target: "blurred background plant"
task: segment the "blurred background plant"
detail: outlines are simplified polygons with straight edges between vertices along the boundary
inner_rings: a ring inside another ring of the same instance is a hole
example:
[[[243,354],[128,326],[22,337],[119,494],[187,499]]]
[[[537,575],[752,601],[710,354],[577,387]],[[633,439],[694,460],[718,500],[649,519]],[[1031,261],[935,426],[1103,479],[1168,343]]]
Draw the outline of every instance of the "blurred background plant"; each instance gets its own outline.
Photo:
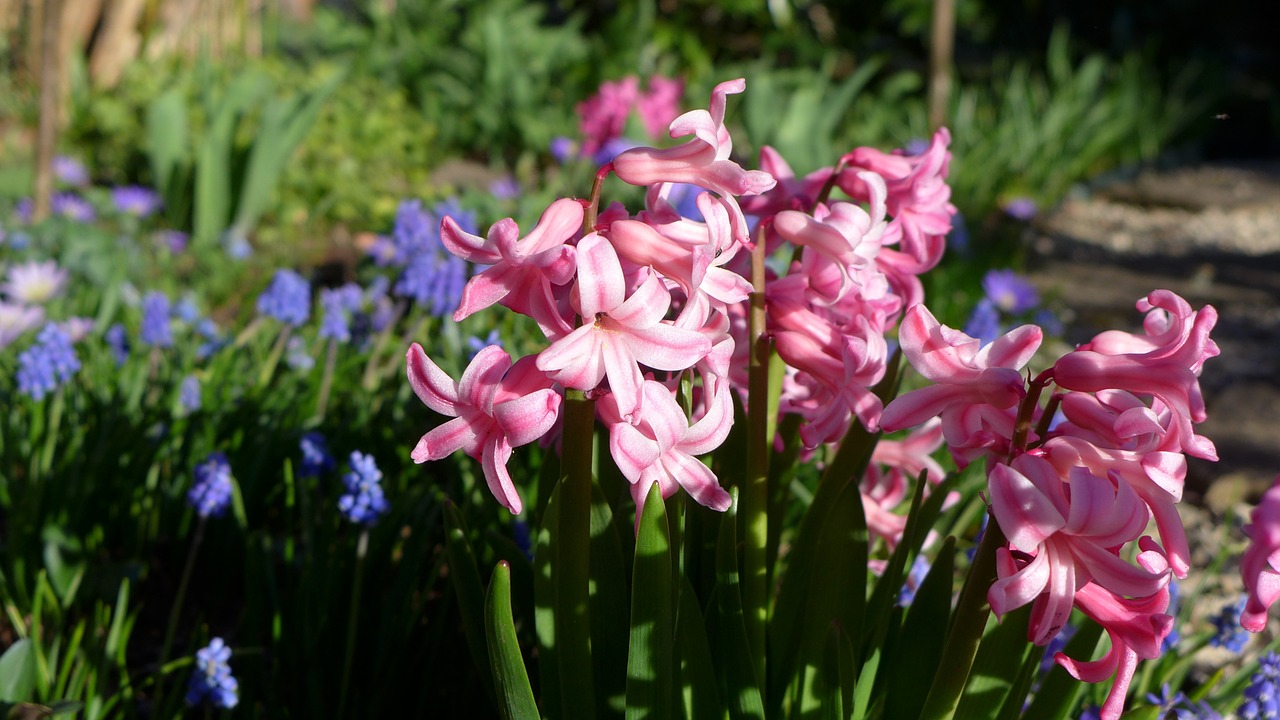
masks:
[[[514,593],[529,592],[528,527],[493,507],[472,463],[445,464],[430,478],[412,468],[407,452],[428,421],[402,381],[404,347],[431,337],[455,377],[482,337],[520,353],[530,327],[448,322],[400,282],[436,279],[379,252],[403,240],[436,251],[415,232],[438,223],[445,199],[474,217],[477,233],[507,215],[529,228],[553,197],[586,195],[595,164],[555,148],[582,141],[576,108],[607,81],[661,76],[684,81],[684,98],[703,98],[719,80],[744,75],[750,88],[728,116],[744,159],[774,145],[802,175],[859,145],[911,149],[927,136],[931,1],[889,0],[857,4],[789,0],[565,2],[498,0],[0,0],[0,270],[51,260],[72,279],[66,290],[36,310],[4,292],[0,363],[0,700],[78,701],[86,717],[177,717],[192,670],[230,663],[247,715],[325,717],[341,704],[352,718],[405,708],[447,716],[473,710],[489,679],[462,662],[461,604],[445,583],[447,539],[464,533],[479,568],[510,560]],[[952,199],[961,213],[946,262],[927,280],[934,312],[957,328],[999,294],[981,283],[990,268],[1019,268],[1026,224],[1099,174],[1197,157],[1280,152],[1280,98],[1267,71],[1280,61],[1265,29],[1238,3],[1048,5],[1020,0],[957,0],[953,87],[945,118],[953,136]],[[356,450],[376,459],[390,511],[366,530],[337,513],[344,466],[312,463],[300,444],[317,431],[339,462]],[[46,320],[80,324],[75,382],[36,402],[14,379]],[[42,71],[48,41],[56,44],[53,153],[50,218],[32,222]],[[234,487],[228,516],[202,521],[184,501],[198,463],[225,452]],[[255,301],[280,267],[301,269],[308,284],[309,320],[292,327],[255,312]],[[173,347],[144,341],[144,296],[168,299]],[[144,215],[119,208],[112,189],[155,188],[162,207]],[[228,662],[193,657],[219,636],[235,648]],[[1172,665],[1142,679],[1141,693],[1188,672]],[[322,321],[330,310],[349,320],[349,341]],[[644,142],[642,120],[631,113],[622,140]],[[457,503],[459,522],[446,532],[446,497]],[[536,478],[542,463],[536,451],[522,472]],[[1195,643],[1207,643],[1207,619],[1197,618]]]

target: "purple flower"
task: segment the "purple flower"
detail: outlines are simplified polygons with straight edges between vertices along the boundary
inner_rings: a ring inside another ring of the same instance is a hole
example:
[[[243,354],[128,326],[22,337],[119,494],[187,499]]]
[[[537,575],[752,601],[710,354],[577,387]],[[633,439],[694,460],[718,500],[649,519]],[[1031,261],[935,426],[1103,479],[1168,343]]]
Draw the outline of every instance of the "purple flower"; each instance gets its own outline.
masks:
[[[914,157],[922,154],[927,151],[930,145],[929,141],[921,138],[912,138],[902,147],[902,154],[908,156]]]
[[[156,235],[157,241],[171,253],[176,255],[185,252],[189,244],[189,237],[186,233],[175,230],[161,230]]]
[[[1235,653],[1241,653],[1249,642],[1250,634],[1240,626],[1240,618],[1245,606],[1246,598],[1242,597],[1235,603],[1223,606],[1217,614],[1210,618],[1215,631],[1214,636],[1210,639],[1209,644],[1214,647],[1221,647]]]
[[[1270,652],[1259,658],[1259,670],[1250,678],[1250,684],[1244,691],[1245,702],[1236,710],[1240,720],[1260,720],[1280,717],[1280,655]]]
[[[501,178],[491,183],[489,187],[490,193],[496,198],[502,200],[508,200],[517,198],[519,196],[521,189],[519,185],[511,175],[506,175]]]
[[[950,232],[947,236],[947,246],[950,251],[957,253],[963,256],[967,256],[970,249],[970,238],[969,233],[965,219],[962,213],[956,212],[952,219],[952,228]]]
[[[258,312],[295,327],[305,324],[310,317],[310,286],[307,280],[293,270],[281,269],[276,272],[270,285],[258,298],[257,307]]]
[[[214,637],[208,646],[198,651],[196,655],[196,666],[189,680],[185,701],[191,707],[206,701],[214,707],[229,709],[235,707],[238,702],[238,682],[231,674],[229,663],[231,652],[222,639]]]
[[[236,260],[243,260],[251,256],[253,252],[252,247],[246,235],[240,230],[232,229],[223,234],[221,239],[225,251],[230,258]]]
[[[169,347],[173,346],[173,340],[170,316],[170,301],[164,293],[159,291],[152,291],[145,295],[142,302],[142,321],[140,333],[140,338],[143,343],[157,347]]]
[[[55,193],[51,199],[51,211],[56,214],[81,223],[91,223],[96,217],[96,213],[91,204],[79,196],[72,193]]]
[[[989,298],[984,298],[978,302],[964,327],[963,332],[973,338],[979,339],[983,345],[989,344],[1002,334],[999,314],[994,303]]]
[[[641,145],[643,143],[626,138],[620,137],[606,141],[593,155],[593,161],[598,165],[603,165],[610,162],[619,154],[624,151]]]
[[[991,270],[984,277],[982,283],[986,296],[997,308],[1005,313],[1015,315],[1031,310],[1039,304],[1040,300],[1037,290],[1025,277],[1012,270]]]
[[[1006,202],[1003,207],[1004,212],[1011,217],[1025,222],[1029,221],[1035,217],[1038,211],[1038,207],[1034,200],[1026,197],[1017,197]]]
[[[469,358],[472,358],[487,346],[502,346],[501,336],[495,327],[484,339],[474,336],[468,336],[465,341]]]
[[[103,337],[116,361],[117,365],[123,365],[129,357],[130,349],[126,331],[123,325],[119,323],[115,323],[107,329]]]
[[[187,496],[188,503],[194,508],[200,517],[221,516],[225,513],[231,502],[233,489],[231,468],[225,454],[221,452],[213,452],[200,464],[194,469],[194,484]]]
[[[576,143],[570,138],[562,136],[558,136],[551,141],[549,148],[551,155],[558,163],[563,164],[576,157],[578,149]]]
[[[38,401],[72,378],[81,366],[70,338],[56,323],[48,322],[40,332],[35,343],[20,355],[18,360],[17,383],[19,391]]]
[[[189,374],[184,377],[179,386],[179,403],[184,413],[190,414],[202,409],[202,388],[198,376],[194,374]]]
[[[1053,311],[1046,308],[1040,310],[1035,313],[1032,319],[1033,323],[1041,327],[1046,336],[1060,337],[1064,334],[1065,330],[1064,324]]]
[[[336,461],[330,453],[326,439],[322,434],[316,431],[312,431],[303,435],[299,443],[302,456],[302,460],[298,473],[299,477],[315,477],[336,467]]]
[[[211,356],[227,344],[230,340],[222,334],[215,321],[209,318],[203,318],[196,325],[196,332],[204,341],[197,349],[196,355],[197,359],[204,360]]]
[[[931,567],[929,561],[922,555],[917,555],[900,591],[897,605],[904,608],[910,606],[917,591],[927,575]]]
[[[75,158],[60,155],[53,158],[52,167],[55,178],[65,185],[76,187],[84,187],[90,184],[89,174],[85,165]]]
[[[154,190],[144,187],[136,186],[124,186],[113,188],[111,192],[114,206],[120,213],[140,218],[146,218],[157,212],[162,206],[161,198]]]
[[[363,294],[359,286],[353,283],[349,283],[339,288],[324,288],[320,294],[320,303],[322,315],[319,331],[319,338],[331,338],[344,343],[349,342],[352,338],[350,324],[352,314],[359,310],[363,300]]]
[[[468,279],[468,266],[464,260],[441,251],[430,255],[420,254],[413,258],[394,288],[397,294],[411,298],[431,314],[442,318],[451,316],[460,303],[463,289]]]
[[[338,505],[340,511],[351,522],[368,526],[373,524],[389,509],[380,484],[382,475],[373,457],[355,450],[349,458],[350,471],[344,475],[343,479],[347,492],[340,497]]]

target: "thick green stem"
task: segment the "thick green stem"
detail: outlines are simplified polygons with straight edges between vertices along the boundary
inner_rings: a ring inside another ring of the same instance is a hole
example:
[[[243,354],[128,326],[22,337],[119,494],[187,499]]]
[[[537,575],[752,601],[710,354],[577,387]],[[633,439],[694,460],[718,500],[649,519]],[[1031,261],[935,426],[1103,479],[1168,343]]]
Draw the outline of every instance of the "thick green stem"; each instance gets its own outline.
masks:
[[[351,601],[349,613],[345,653],[337,717],[343,718],[348,696],[351,671],[355,655],[362,584],[362,579],[368,547],[368,528],[363,528],[358,540]]]
[[[1007,542],[1006,538],[995,518],[991,517],[967,577],[954,612],[938,673],[935,678],[920,716],[921,720],[940,720],[953,717],[968,680],[990,613],[987,592],[996,579],[996,550]]]
[[[559,511],[559,547],[553,548],[557,588],[556,644],[561,666],[562,699],[565,716],[588,719],[594,716],[595,708],[589,614],[590,584],[590,532],[595,406],[581,390],[566,389],[562,441],[562,467],[559,498],[563,503]]]
[[[771,439],[768,435],[769,419],[769,367],[771,351],[770,340],[766,332],[765,275],[765,240],[763,230],[752,251],[752,282],[754,289],[750,298],[749,333],[751,348],[749,370],[747,475],[742,484],[739,497],[739,511],[743,544],[742,600],[748,641],[757,678],[766,678],[765,667],[769,577],[768,568],[769,507],[768,478]]]

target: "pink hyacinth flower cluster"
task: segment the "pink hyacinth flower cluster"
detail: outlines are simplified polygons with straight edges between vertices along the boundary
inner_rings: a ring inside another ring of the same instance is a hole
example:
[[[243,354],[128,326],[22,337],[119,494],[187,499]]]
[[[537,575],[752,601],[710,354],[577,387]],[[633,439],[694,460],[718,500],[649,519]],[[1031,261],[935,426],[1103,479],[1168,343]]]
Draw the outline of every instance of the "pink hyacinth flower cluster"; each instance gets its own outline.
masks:
[[[1008,542],[996,551],[998,577],[987,597],[998,616],[1031,602],[1030,640],[1044,646],[1060,631],[1074,607],[1103,626],[1111,639],[1111,650],[1099,660],[1080,661],[1058,653],[1054,659],[1075,677],[1093,683],[1116,678],[1100,715],[1118,719],[1138,660],[1157,658],[1174,621],[1168,614],[1170,575],[1185,577],[1190,559],[1186,536],[1176,506],[1182,496],[1187,454],[1215,461],[1214,444],[1193,430],[1206,417],[1198,379],[1204,362],[1219,352],[1209,335],[1218,317],[1211,306],[1196,310],[1174,293],[1158,289],[1137,304],[1146,315],[1143,334],[1107,331],[1067,354],[1030,382],[1021,373],[1042,341],[1040,328],[1020,326],[988,345],[940,324],[922,305],[910,308],[901,326],[900,342],[907,359],[933,385],[903,394],[885,409],[880,423],[885,430],[901,429],[940,417],[943,435],[958,465],[985,460],[988,474],[990,510]],[[1050,384],[1056,386],[1044,408],[1038,402]],[[1153,519],[1160,540],[1144,534]]]
[[[862,199],[826,200],[811,182],[779,182],[768,172],[743,168],[732,155],[733,143],[724,122],[727,97],[745,89],[744,79],[717,84],[706,108],[686,112],[670,122],[670,137],[683,141],[667,148],[639,147],[622,152],[600,171],[646,189],[644,207],[634,213],[616,202],[597,215],[590,203],[567,198],[554,201],[525,235],[511,218],[495,223],[482,238],[445,217],[440,231],[446,250],[483,269],[467,282],[455,320],[496,305],[534,319],[547,341],[538,353],[513,360],[496,347],[481,351],[455,383],[415,344],[408,352],[408,374],[416,394],[432,410],[451,419],[424,435],[412,454],[415,461],[437,460],[459,450],[480,461],[493,496],[515,514],[523,507],[506,465],[515,448],[557,432],[564,393],[569,388],[592,397],[613,461],[630,482],[637,509],[655,484],[665,498],[682,488],[707,508],[727,510],[731,499],[712,470],[698,458],[722,445],[734,421],[734,394],[746,404],[750,254],[760,241],[791,262],[766,277],[767,331],[787,365],[781,411],[802,416],[801,436],[809,449],[841,439],[854,420],[874,430],[883,406],[869,388],[885,375],[888,351],[885,334],[894,330],[905,309],[922,297],[916,271],[936,263],[949,223],[918,221],[954,211],[934,186],[943,182],[949,157],[943,130],[926,157],[908,159],[892,178],[882,178],[873,167],[877,154],[862,168],[845,163],[816,171],[832,187],[842,172],[854,171]],[[942,472],[927,456],[940,436],[934,428],[877,451],[885,470],[864,484],[864,501],[883,507],[885,523],[906,481],[926,468],[935,482]],[[702,219],[683,217],[667,199],[674,183],[689,183],[703,190],[695,199]],[[694,381],[690,406],[676,400],[682,377]],[[761,161],[782,172],[786,163],[766,148]],[[920,259],[913,237],[936,255]],[[623,86],[610,91],[616,101],[630,92]],[[888,524],[882,534],[897,541]]]
[[[1251,632],[1261,632],[1266,625],[1269,608],[1280,598],[1280,476],[1251,513],[1251,523],[1244,527],[1244,531],[1250,542],[1241,559],[1240,570],[1248,595],[1240,620],[1241,627]]]
[[[641,92],[637,76],[628,76],[618,81],[607,81],[601,84],[595,95],[576,105],[582,142],[581,153],[589,158],[611,141],[621,137],[633,109],[637,112],[650,138],[658,138],[671,121],[679,114],[679,105],[684,93],[684,86],[681,80],[656,75],[649,78],[647,91]]]

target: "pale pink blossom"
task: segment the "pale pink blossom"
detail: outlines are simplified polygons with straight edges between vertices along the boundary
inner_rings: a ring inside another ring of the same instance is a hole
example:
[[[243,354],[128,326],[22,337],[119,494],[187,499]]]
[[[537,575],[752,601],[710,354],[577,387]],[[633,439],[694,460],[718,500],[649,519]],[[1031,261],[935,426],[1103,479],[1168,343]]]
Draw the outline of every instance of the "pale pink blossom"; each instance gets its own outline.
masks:
[[[914,430],[901,440],[880,439],[872,452],[871,462],[860,484],[864,512],[871,540],[882,536],[891,550],[900,540],[906,524],[906,516],[893,512],[906,497],[910,481],[918,479],[923,472],[928,483],[937,484],[943,480],[946,472],[930,454],[940,447],[943,441],[940,421],[935,419]]]
[[[670,124],[670,137],[677,138],[692,136],[685,143],[669,148],[636,147],[622,152],[612,160],[614,171],[623,181],[633,185],[646,186],[661,182],[686,183],[694,184],[716,193],[729,204],[735,237],[740,243],[749,241],[746,222],[736,201],[735,196],[758,194],[772,188],[776,181],[767,173],[757,170],[747,171],[731,158],[732,140],[724,123],[726,96],[742,92],[745,88],[745,79],[722,82],[713,90],[708,110],[693,110],[678,117]]]
[[[717,476],[697,456],[707,454],[722,444],[733,425],[733,410],[726,383],[703,393],[706,404],[705,413],[691,425],[670,390],[660,383],[647,379],[640,390],[644,396],[644,410],[639,423],[627,422],[618,405],[610,400],[601,401],[601,412],[609,426],[611,454],[621,472],[631,482],[631,491],[637,507],[636,520],[638,524],[649,488],[656,483],[666,499],[682,486],[700,505],[723,512],[731,506],[731,496],[720,486]]]
[[[644,268],[639,286],[628,297],[627,285],[618,256],[609,241],[597,233],[592,233],[581,240],[577,247],[578,267],[576,293],[582,325],[553,343],[538,355],[537,367],[563,386],[586,391],[595,389],[606,376],[622,416],[636,423],[641,401],[641,364],[657,370],[677,371],[689,368],[711,351],[711,341],[696,330],[678,327],[663,319],[670,306],[670,294],[657,274]]]
[[[1085,682],[1100,683],[1114,676],[1114,682],[1100,711],[1102,720],[1117,720],[1122,716],[1125,697],[1139,660],[1160,657],[1162,643],[1174,627],[1174,618],[1166,613],[1170,599],[1167,587],[1147,597],[1127,599],[1092,583],[1087,583],[1076,592],[1076,608],[1103,627],[1109,635],[1111,647],[1103,657],[1094,661],[1077,661],[1060,652],[1055,655],[1055,660],[1074,677]]]
[[[796,210],[807,211],[814,207],[822,188],[833,173],[832,167],[820,168],[798,179],[789,164],[774,148],[767,145],[761,148],[759,164],[761,170],[775,178],[777,185],[762,194],[743,199],[741,205],[745,212],[762,217],[774,215],[784,210]]]
[[[579,117],[579,128],[582,135],[582,155],[592,156],[608,142],[621,136],[626,126],[627,121],[638,94],[638,79],[634,76],[628,76],[620,80],[603,82],[595,95],[577,105],[576,110]]]
[[[565,286],[572,280],[575,269],[575,249],[567,243],[580,232],[584,219],[584,206],[574,199],[555,200],[544,212],[533,230],[521,240],[517,223],[508,217],[490,227],[486,240],[466,232],[449,217],[445,217],[441,226],[441,241],[451,253],[474,264],[492,266],[472,277],[464,287],[460,304],[453,317],[456,322],[496,303],[535,319],[548,336],[554,338],[567,334],[572,328],[555,294],[554,286]]]
[[[869,195],[867,186],[859,171],[871,170],[884,178],[888,190],[887,206],[894,223],[902,227],[900,249],[916,262],[918,273],[935,266],[943,254],[946,235],[951,231],[951,218],[957,210],[949,201],[950,189],[946,182],[951,155],[947,148],[950,142],[949,132],[941,127],[934,135],[929,148],[919,155],[910,156],[897,152],[890,154],[871,148],[858,148],[844,157],[849,166],[838,175],[837,185],[854,199],[867,200]]]
[[[1280,598],[1280,476],[1276,482],[1263,496],[1259,503],[1252,511],[1250,524],[1244,526],[1244,532],[1249,539],[1249,543],[1241,558],[1240,570],[1248,595],[1240,621],[1242,627],[1251,632],[1261,632],[1266,625],[1269,608]]]
[[[945,426],[948,411],[979,405],[1002,409],[1015,407],[1026,395],[1026,384],[1019,370],[1028,362],[1042,340],[1041,328],[1031,325],[1018,327],[986,346],[962,332],[940,324],[924,305],[916,305],[908,310],[899,329],[899,341],[904,354],[916,371],[936,384],[902,394],[886,407],[880,421],[881,427],[889,431],[915,426],[932,417],[942,415]],[[950,445],[964,445],[970,438],[946,435]]]
[[[68,280],[68,272],[59,268],[54,260],[43,262],[33,261],[11,266],[6,273],[6,280],[0,287],[9,301],[17,303],[37,305],[45,303],[61,294],[65,288]]]
[[[410,455],[416,463],[441,459],[459,450],[481,462],[488,487],[501,504],[514,514],[522,512],[522,502],[506,467],[514,448],[545,436],[558,419],[561,398],[544,374],[536,370],[533,356],[524,357],[513,365],[507,353],[497,346],[485,347],[473,359],[456,383],[428,358],[420,345],[414,342],[407,353],[407,373],[411,386],[423,403],[438,413],[454,418],[423,435]]]
[[[1010,465],[995,465],[988,474],[992,515],[1008,539],[1009,547],[1031,560],[1018,568],[1008,548],[997,549],[999,578],[989,589],[988,598],[994,612],[999,616],[1035,600],[1028,636],[1035,644],[1045,645],[1065,624],[1073,606],[1076,592],[1089,581],[1119,595],[1146,597],[1166,587],[1169,575],[1163,554],[1154,549],[1142,552],[1137,568],[1119,557],[1114,549],[1140,538],[1150,517],[1149,510],[1128,484],[1113,477],[1099,477],[1083,467],[1073,467],[1064,479],[1050,462],[1032,453],[1016,457]]]
[[[636,100],[636,109],[649,136],[657,139],[669,125],[679,114],[679,105],[684,93],[684,84],[682,80],[655,75],[648,79],[648,90],[640,95]]]

